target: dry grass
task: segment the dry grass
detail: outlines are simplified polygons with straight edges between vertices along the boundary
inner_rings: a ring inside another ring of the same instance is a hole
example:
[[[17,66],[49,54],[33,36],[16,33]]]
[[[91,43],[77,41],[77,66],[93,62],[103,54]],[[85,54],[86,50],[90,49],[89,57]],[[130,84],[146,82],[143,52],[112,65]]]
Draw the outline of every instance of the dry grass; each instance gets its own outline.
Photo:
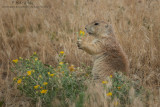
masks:
[[[77,49],[76,42],[76,34],[80,29],[84,30],[85,25],[95,20],[101,20],[108,21],[112,24],[115,31],[117,37],[124,49],[128,56],[130,63],[130,71],[131,77],[135,77],[141,81],[140,84],[148,88],[157,90],[160,86],[160,19],[160,6],[159,8],[160,2],[159,0],[53,0],[43,0],[39,1],[35,0],[32,0],[34,5],[48,5],[52,7],[49,9],[23,8],[1,8],[0,15],[0,72],[1,79],[0,88],[2,96],[5,102],[5,106],[11,106],[15,107],[18,102],[16,103],[17,90],[13,86],[12,88],[11,82],[14,74],[10,73],[11,60],[21,57],[27,58],[34,52],[36,51],[44,63],[54,65],[58,62],[56,56],[59,51],[64,50],[67,56],[65,61],[80,67],[83,62],[86,65],[91,65],[91,57],[82,51]],[[0,1],[1,6],[12,5],[11,0],[6,0],[4,1]],[[153,99],[150,100],[150,103],[155,103]],[[156,96],[158,91],[154,91]],[[24,99],[21,95],[19,99]],[[134,103],[136,104],[132,106],[135,106],[139,103]],[[25,100],[29,99],[25,99],[23,104],[25,104]],[[137,102],[138,98],[134,100]],[[12,95],[14,91],[15,95]],[[160,103],[160,102],[156,102],[156,104]]]

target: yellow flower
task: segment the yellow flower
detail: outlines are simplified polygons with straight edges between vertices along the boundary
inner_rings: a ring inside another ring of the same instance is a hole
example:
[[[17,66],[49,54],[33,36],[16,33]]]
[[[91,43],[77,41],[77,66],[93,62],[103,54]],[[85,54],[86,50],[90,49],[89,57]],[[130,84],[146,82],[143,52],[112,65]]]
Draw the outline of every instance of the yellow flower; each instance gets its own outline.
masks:
[[[41,93],[47,93],[48,90],[41,90]]]
[[[121,89],[121,87],[116,87],[119,89]]]
[[[24,58],[20,57],[18,58],[21,60]]]
[[[33,74],[35,71],[36,70],[32,70]]]
[[[42,89],[44,87],[39,87]]]
[[[37,59],[39,58],[35,58],[35,61],[39,60]]]
[[[49,83],[45,82],[44,81],[43,85],[47,85]]]
[[[112,75],[110,75],[110,78],[112,78]]]
[[[32,71],[27,71],[27,75],[29,75],[30,76]]]
[[[62,71],[62,74],[64,74],[64,71]]]
[[[17,78],[15,77],[13,78],[14,82]]]
[[[59,65],[63,65],[63,62],[60,62]]]
[[[60,54],[63,55],[64,53],[64,51],[60,51]]]
[[[25,79],[25,76],[22,78]]]
[[[56,74],[50,74],[51,78],[52,77]]]
[[[102,81],[102,84],[107,84],[109,82],[105,81]]]
[[[85,35],[85,32],[81,30],[80,31],[80,35],[83,36]]]
[[[22,81],[22,79],[18,79],[20,80],[17,80],[17,84],[20,84]]]
[[[16,63],[18,62],[18,59],[12,60],[15,64]]]
[[[50,75],[50,72],[48,72],[48,75]]]
[[[75,71],[74,65],[71,65],[69,68],[70,71]]]
[[[38,53],[35,52],[32,54],[36,55]]]
[[[40,87],[40,85],[36,85],[35,87],[34,85],[34,89],[38,89],[36,88]]]
[[[112,92],[108,92],[110,93],[107,93],[107,96],[112,96]]]

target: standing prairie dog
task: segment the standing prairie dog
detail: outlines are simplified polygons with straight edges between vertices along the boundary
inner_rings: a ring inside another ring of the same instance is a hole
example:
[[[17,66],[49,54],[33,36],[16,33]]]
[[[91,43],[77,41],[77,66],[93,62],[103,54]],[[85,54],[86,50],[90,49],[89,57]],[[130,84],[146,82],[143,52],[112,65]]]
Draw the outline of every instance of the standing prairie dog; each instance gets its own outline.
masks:
[[[85,27],[87,33],[95,38],[95,40],[94,40],[90,43],[80,40],[78,40],[77,44],[79,48],[80,49],[84,50],[84,51],[93,56],[93,70],[92,68],[93,79],[104,80],[108,75],[112,75],[115,72],[121,72],[127,75],[128,73],[129,67],[129,63],[127,57],[125,53],[116,39],[111,25],[106,23],[102,21],[94,21]]]

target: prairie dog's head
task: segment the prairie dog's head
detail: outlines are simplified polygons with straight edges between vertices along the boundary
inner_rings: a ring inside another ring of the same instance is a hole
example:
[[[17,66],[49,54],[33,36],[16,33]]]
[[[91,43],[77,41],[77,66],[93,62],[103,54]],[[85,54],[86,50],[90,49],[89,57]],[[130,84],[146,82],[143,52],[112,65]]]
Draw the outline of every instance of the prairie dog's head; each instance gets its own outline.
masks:
[[[106,23],[102,21],[95,21],[91,23],[85,27],[86,30],[89,35],[97,37],[102,36],[108,36],[113,34],[112,26],[111,25]]]

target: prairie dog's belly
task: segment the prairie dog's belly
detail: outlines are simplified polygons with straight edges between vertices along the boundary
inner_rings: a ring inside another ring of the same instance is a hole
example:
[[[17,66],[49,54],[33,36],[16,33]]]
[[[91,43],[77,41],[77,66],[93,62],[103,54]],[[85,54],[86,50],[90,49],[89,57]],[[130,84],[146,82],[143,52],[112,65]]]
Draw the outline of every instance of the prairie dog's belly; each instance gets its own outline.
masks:
[[[93,67],[92,71],[93,79],[101,79],[102,80],[106,77],[113,74],[115,72],[117,72],[117,70],[110,65],[112,64],[110,64],[112,60],[108,60],[110,59],[110,56],[103,53],[104,54],[101,54],[93,56],[94,64],[93,62]]]
[[[106,62],[105,61],[107,58],[107,56],[102,55],[104,54],[101,54],[93,56],[93,62],[94,60],[92,71],[93,79],[103,79],[103,76],[106,76],[107,73],[109,73],[108,70],[109,68]]]

